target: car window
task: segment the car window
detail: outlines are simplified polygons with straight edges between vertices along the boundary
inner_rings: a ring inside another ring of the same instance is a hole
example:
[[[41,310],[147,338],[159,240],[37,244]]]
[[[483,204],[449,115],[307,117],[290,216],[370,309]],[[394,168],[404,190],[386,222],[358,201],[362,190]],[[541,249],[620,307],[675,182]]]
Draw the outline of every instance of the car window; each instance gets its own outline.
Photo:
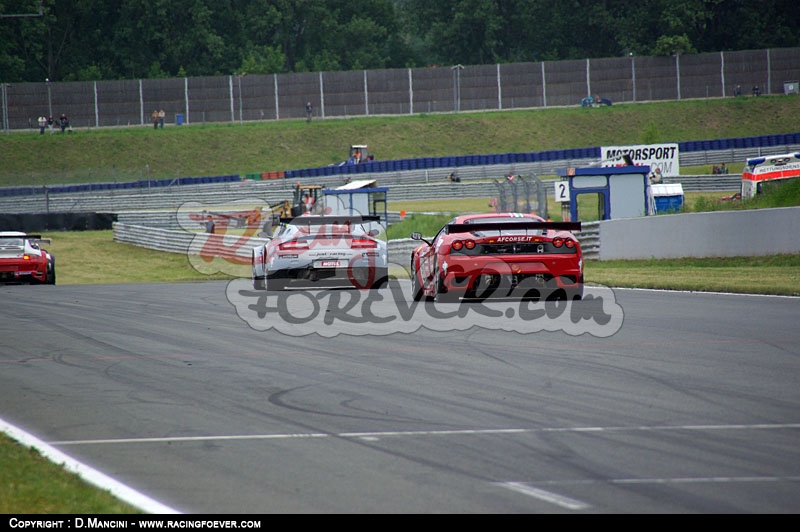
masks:
[[[541,220],[533,218],[517,218],[501,217],[499,218],[486,218],[466,220],[463,224],[478,223],[497,223],[495,222],[511,224],[518,222],[537,222]],[[532,234],[545,235],[547,231],[546,230],[522,229],[516,230],[508,228],[505,228],[501,231],[481,231],[481,233],[497,233],[501,232],[504,234]]]
[[[0,240],[0,247],[10,248],[15,247],[23,247],[23,239],[15,237],[11,238],[7,237],[2,237]]]

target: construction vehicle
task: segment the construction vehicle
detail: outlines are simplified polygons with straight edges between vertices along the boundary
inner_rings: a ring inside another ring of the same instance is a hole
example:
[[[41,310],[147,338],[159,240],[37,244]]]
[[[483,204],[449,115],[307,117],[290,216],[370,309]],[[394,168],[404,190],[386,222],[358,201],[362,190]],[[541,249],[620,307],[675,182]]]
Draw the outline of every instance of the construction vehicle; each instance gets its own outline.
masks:
[[[299,216],[306,212],[321,213],[323,209],[322,191],[323,187],[318,185],[302,185],[298,182],[294,187],[292,200],[287,199],[274,204],[265,206],[260,208],[256,207],[251,210],[233,211],[204,211],[200,214],[193,214],[191,218],[203,224],[207,216],[211,216],[214,220],[223,222],[226,227],[245,228],[251,231],[257,231],[257,237],[271,237],[275,228],[279,225],[281,219]]]
[[[358,164],[362,163],[367,162],[371,159],[368,152],[368,145],[351,145],[350,147],[349,158],[347,162],[349,164]]]
[[[305,212],[318,212],[322,207],[320,202],[322,195],[322,186],[318,185],[302,185],[298,182],[294,188],[293,199],[291,203],[290,214],[292,217],[301,215]]]

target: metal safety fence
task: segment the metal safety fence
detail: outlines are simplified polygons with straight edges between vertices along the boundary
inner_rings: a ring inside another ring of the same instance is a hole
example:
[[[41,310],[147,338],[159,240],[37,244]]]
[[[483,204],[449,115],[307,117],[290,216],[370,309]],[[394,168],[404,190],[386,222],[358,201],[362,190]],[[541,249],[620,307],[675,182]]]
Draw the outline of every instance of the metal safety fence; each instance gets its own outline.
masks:
[[[317,119],[381,115],[404,115],[580,105],[582,98],[598,95],[614,103],[724,97],[737,95],[797,93],[800,76],[800,47],[681,55],[669,57],[627,57],[487,65],[256,75],[236,75],[183,78],[70,82],[0,83],[2,127],[5,131],[37,128],[38,117],[66,115],[73,128],[152,125],[151,114],[163,110],[168,123],[178,125],[211,122],[239,123],[262,120]]]

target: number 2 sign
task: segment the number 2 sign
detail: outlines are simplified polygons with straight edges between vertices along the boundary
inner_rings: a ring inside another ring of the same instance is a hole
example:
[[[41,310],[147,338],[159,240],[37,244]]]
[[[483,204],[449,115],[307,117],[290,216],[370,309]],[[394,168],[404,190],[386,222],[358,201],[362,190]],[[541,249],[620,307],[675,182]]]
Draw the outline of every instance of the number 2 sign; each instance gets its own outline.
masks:
[[[570,200],[569,181],[556,181],[554,189],[554,198],[556,202],[569,202]]]

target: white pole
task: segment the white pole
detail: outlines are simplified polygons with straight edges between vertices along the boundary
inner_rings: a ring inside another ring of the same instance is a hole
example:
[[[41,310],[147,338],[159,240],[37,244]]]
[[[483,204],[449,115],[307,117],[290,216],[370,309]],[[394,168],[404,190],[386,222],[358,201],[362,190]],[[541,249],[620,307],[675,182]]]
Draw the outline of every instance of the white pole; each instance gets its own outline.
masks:
[[[320,105],[321,109],[320,116],[324,121],[325,115],[325,104],[324,97],[323,76],[321,70],[319,73],[320,99]]]
[[[189,107],[190,103],[189,101],[188,82],[188,78],[184,78],[185,105],[186,116],[185,117],[185,122],[188,126],[189,122]]]
[[[143,90],[142,81],[143,80],[139,79],[139,92],[140,114],[140,123],[142,126],[145,122],[144,121],[144,111],[143,94]]]
[[[368,91],[367,72],[365,69],[363,72],[364,97],[365,103],[365,115],[369,117],[369,98]]]
[[[234,100],[233,87],[232,78],[232,74],[229,78],[229,94],[230,106],[231,122],[234,123],[235,121]]]
[[[542,83],[543,103],[543,107],[547,107],[546,85],[545,64],[544,62],[541,63],[542,79]]]
[[[590,71],[590,59],[586,58],[586,80],[587,92],[587,96],[591,96],[592,92],[591,90]]]
[[[276,120],[280,120],[279,107],[279,98],[278,87],[277,74],[273,74],[274,91],[275,109],[275,114]]]
[[[413,115],[414,111],[413,87],[413,80],[412,71],[410,67],[408,70],[408,78],[409,94],[410,112],[409,114]]]
[[[95,121],[95,127],[99,129],[99,113],[97,84],[96,80],[93,85],[94,85],[94,99]]]
[[[502,91],[500,71],[500,65],[499,62],[496,66],[497,89],[498,97],[498,109],[502,111]]]

